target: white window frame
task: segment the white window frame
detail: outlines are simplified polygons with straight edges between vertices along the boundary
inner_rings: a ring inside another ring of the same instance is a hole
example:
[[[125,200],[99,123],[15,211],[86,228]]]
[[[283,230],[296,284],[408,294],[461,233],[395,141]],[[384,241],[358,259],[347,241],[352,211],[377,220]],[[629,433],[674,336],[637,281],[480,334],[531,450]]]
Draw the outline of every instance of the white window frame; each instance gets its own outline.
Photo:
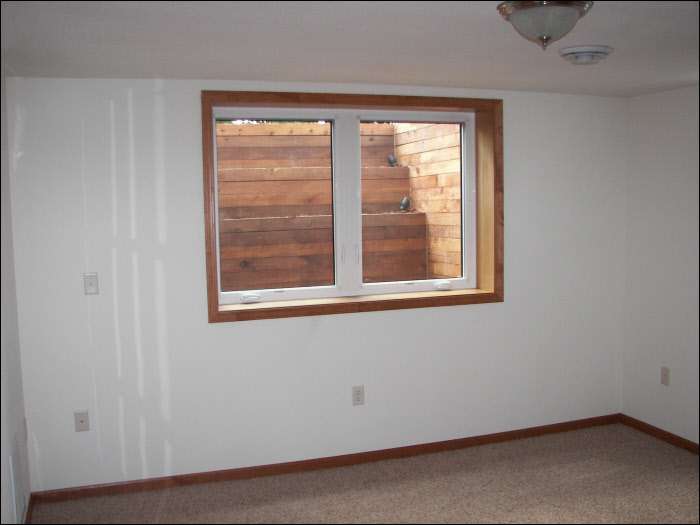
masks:
[[[332,128],[332,165],[335,285],[321,286],[221,291],[221,271],[217,272],[219,305],[230,305],[347,297],[369,297],[399,293],[473,289],[477,287],[476,272],[476,174],[474,116],[471,112],[445,112],[437,111],[318,108],[264,108],[213,106],[213,130],[218,120],[237,120],[241,119],[275,121],[294,120],[331,122]],[[462,277],[450,278],[366,283],[362,283],[362,215],[360,122],[381,122],[452,123],[461,125],[461,155]],[[216,257],[220,262],[218,206],[216,206]],[[216,164],[216,133],[213,133],[214,166]]]

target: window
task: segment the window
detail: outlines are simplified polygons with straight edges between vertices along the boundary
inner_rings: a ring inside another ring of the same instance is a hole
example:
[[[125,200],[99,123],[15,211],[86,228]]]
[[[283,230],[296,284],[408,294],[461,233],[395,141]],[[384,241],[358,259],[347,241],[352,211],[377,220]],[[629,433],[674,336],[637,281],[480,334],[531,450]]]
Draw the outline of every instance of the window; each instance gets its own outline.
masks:
[[[311,315],[502,301],[502,200],[501,101],[491,100],[419,97],[203,91],[202,101],[208,300],[210,322]]]

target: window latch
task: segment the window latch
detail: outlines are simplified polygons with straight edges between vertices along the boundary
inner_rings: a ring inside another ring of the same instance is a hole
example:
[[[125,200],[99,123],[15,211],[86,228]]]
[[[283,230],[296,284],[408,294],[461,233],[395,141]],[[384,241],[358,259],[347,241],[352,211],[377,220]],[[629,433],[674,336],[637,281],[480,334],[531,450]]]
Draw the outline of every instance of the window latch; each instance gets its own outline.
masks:
[[[241,302],[244,303],[255,303],[260,302],[261,298],[261,296],[256,294],[245,294],[241,296]]]
[[[452,288],[452,283],[449,281],[440,281],[435,284],[434,287],[437,290],[451,290]]]

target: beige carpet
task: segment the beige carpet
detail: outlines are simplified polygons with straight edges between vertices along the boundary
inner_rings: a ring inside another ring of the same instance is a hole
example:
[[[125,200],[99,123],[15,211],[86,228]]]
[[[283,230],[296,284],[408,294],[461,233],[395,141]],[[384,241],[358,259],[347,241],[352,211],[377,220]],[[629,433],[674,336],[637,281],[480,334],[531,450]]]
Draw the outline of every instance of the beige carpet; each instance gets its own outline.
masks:
[[[111,496],[37,505],[34,509],[32,523],[699,523],[698,456],[623,425],[606,426],[410,458],[311,472],[247,480],[204,484],[116,496]]]

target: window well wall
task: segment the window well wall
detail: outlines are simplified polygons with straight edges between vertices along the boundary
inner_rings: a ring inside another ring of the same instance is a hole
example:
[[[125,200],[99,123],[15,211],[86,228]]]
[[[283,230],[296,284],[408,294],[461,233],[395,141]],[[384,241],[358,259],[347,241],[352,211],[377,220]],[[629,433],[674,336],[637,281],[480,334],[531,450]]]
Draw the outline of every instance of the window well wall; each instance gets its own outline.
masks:
[[[244,123],[216,122],[221,291],[232,291],[330,285],[334,283],[334,270],[331,124],[312,122]],[[461,148],[459,124],[389,123],[361,123],[362,253],[363,283],[459,277],[462,273],[461,204]]]

